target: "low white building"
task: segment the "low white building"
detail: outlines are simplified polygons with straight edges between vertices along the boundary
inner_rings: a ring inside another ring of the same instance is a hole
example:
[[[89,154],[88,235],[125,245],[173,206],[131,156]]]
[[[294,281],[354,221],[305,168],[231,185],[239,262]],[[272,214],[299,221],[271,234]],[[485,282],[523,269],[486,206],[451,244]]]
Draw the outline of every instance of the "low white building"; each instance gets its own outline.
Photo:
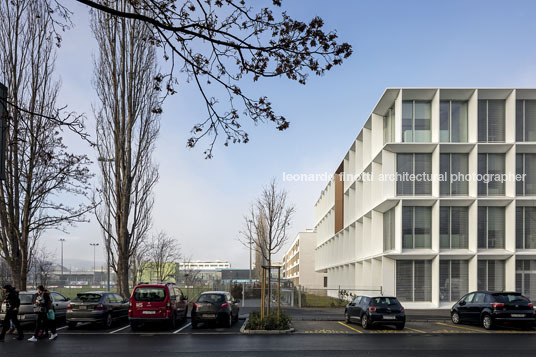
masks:
[[[282,277],[293,282],[294,286],[300,286],[311,289],[322,289],[327,287],[327,278],[325,273],[320,273],[315,271],[315,261],[316,233],[313,229],[308,231],[298,233],[287,252],[285,253],[282,264]]]
[[[192,270],[196,271],[213,270],[230,269],[231,265],[228,261],[214,260],[196,260],[180,263],[179,264],[180,270]]]
[[[335,175],[322,192],[315,206],[315,227],[317,232],[316,270],[327,273],[329,288],[359,289],[363,287],[380,287],[384,294],[398,296],[407,308],[446,308],[469,291],[479,290],[518,291],[536,301],[536,89],[416,88],[392,88],[385,91],[341,162],[336,163],[336,174],[344,173],[344,177]],[[453,177],[467,177],[460,181]]]

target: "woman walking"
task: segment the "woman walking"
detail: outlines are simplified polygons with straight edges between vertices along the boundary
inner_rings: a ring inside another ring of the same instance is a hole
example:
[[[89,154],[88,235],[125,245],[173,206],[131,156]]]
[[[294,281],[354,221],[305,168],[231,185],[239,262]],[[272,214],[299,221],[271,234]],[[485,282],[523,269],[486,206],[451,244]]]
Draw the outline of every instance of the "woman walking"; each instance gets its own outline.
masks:
[[[43,285],[38,286],[38,294],[35,303],[35,310],[38,316],[37,315],[36,327],[33,335],[28,341],[32,342],[36,342],[39,335],[39,331],[42,330],[45,334],[50,329],[51,334],[49,340],[54,340],[57,336],[55,319],[52,301],[49,291],[45,289]]]

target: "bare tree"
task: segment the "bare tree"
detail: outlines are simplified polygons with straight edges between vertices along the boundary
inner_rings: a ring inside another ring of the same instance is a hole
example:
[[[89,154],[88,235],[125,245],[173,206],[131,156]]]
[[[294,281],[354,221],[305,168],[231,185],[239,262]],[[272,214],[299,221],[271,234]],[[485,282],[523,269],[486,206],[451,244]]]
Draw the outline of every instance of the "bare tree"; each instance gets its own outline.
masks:
[[[152,37],[152,33],[145,23],[123,18],[118,18],[102,12],[93,12],[92,17],[92,28],[98,44],[99,54],[95,64],[94,83],[100,103],[94,113],[97,119],[97,148],[100,159],[104,163],[101,168],[102,179],[99,194],[102,205],[97,211],[97,217],[101,226],[110,237],[111,264],[117,274],[119,293],[125,297],[129,296],[129,278],[130,261],[151,227],[151,214],[154,202],[152,192],[158,178],[158,169],[151,159],[159,129],[159,113],[161,113],[161,103],[153,81],[157,75],[155,49],[148,41]],[[129,11],[133,8],[127,0],[113,2],[113,6],[120,11]],[[112,224],[107,223],[108,209]]]
[[[149,246],[148,242],[143,241],[139,244],[131,258],[130,265],[131,263],[131,269],[132,281],[134,286],[141,282],[148,267],[149,259],[149,253],[148,255]]]
[[[272,257],[280,251],[288,239],[287,231],[290,226],[292,218],[295,212],[295,208],[293,204],[287,203],[287,192],[278,188],[274,178],[269,185],[264,187],[261,195],[252,205],[248,214],[244,217],[245,223],[244,228],[241,232],[241,243],[249,247],[251,241],[256,252],[260,253],[270,268],[272,265]],[[268,309],[270,309],[271,299],[271,284],[268,284]]]
[[[321,75],[339,65],[352,54],[352,47],[347,43],[339,43],[336,31],[325,31],[323,18],[315,17],[307,22],[295,20],[286,13],[275,11],[282,6],[282,0],[272,0],[272,5],[256,9],[245,0],[76,0],[111,18],[133,20],[151,27],[151,43],[162,49],[162,56],[169,65],[169,72],[156,77],[156,85],[170,95],[176,93],[180,81],[191,83],[198,89],[207,111],[207,116],[193,126],[187,145],[193,148],[203,137],[212,137],[205,153],[207,158],[212,157],[213,148],[218,136],[223,134],[225,146],[231,143],[248,143],[249,137],[243,126],[241,116],[250,117],[255,124],[267,122],[273,123],[278,130],[283,131],[289,127],[289,121],[283,116],[276,114],[267,96],[254,97],[243,92],[239,85],[244,76],[250,76],[255,82],[261,78],[284,77],[306,85],[309,74]],[[70,12],[61,0],[46,0],[56,19],[58,26],[66,27]],[[259,5],[254,0],[250,4]]]
[[[53,261],[55,256],[48,250],[44,247],[39,247],[36,251],[35,255],[32,260],[31,265],[29,269],[33,274],[33,281],[35,286],[40,284],[46,287],[48,284],[49,279],[53,270],[54,265]]]
[[[181,257],[180,248],[177,240],[169,236],[164,232],[161,231],[153,236],[149,244],[148,255],[148,268],[155,273],[158,282],[163,282],[171,277],[175,277],[176,267]]]
[[[83,216],[90,209],[86,204],[73,205],[65,204],[74,197],[86,195],[91,175],[88,168],[89,160],[85,155],[78,155],[69,151],[62,138],[62,125],[57,121],[49,119],[57,115],[56,101],[60,84],[53,77],[55,58],[55,46],[52,21],[45,0],[0,0],[0,81],[5,82],[8,88],[8,129],[6,151],[6,180],[0,183],[0,253],[10,267],[14,285],[22,289],[26,287],[28,271],[38,238],[46,229],[63,229],[67,226],[84,220]],[[83,126],[82,118],[78,118],[78,125]]]
[[[196,287],[200,286],[203,282],[203,278],[200,270],[193,268],[195,264],[192,264],[192,258],[191,256],[186,259],[183,259],[181,266],[181,273],[184,277],[184,282],[186,287]]]

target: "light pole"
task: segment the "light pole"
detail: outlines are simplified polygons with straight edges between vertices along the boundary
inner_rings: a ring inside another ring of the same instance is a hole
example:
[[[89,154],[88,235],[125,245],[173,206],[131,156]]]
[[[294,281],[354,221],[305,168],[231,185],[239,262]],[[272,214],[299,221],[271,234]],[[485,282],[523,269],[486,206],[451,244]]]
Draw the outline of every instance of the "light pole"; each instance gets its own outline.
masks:
[[[93,246],[94,252],[94,264],[93,269],[94,267],[93,274],[93,285],[95,285],[95,278],[96,262],[96,258],[95,260],[96,254],[96,247],[100,244],[98,243],[90,243],[90,246]]]
[[[60,238],[59,240],[61,243],[61,280],[64,285],[64,268],[63,251],[63,244],[65,241],[65,239],[64,238]]]
[[[107,202],[107,220],[106,227],[105,238],[107,257],[107,291],[110,291],[110,278],[111,274],[110,253],[111,246],[110,219],[110,209],[109,202]],[[115,160],[110,158],[99,157],[97,160],[102,163],[103,167],[104,172],[104,163],[111,163]],[[108,183],[107,185],[108,180],[104,177],[104,191],[106,196],[108,193]]]

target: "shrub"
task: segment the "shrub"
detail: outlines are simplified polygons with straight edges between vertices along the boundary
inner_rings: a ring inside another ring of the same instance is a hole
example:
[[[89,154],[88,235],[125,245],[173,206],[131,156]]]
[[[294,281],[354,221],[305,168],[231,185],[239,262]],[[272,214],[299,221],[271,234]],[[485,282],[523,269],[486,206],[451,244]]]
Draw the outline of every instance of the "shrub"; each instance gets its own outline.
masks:
[[[277,312],[270,312],[264,316],[264,320],[261,321],[260,312],[257,311],[250,312],[248,321],[245,328],[251,330],[286,330],[290,329],[291,318],[283,312],[281,312],[279,318],[278,317]]]

